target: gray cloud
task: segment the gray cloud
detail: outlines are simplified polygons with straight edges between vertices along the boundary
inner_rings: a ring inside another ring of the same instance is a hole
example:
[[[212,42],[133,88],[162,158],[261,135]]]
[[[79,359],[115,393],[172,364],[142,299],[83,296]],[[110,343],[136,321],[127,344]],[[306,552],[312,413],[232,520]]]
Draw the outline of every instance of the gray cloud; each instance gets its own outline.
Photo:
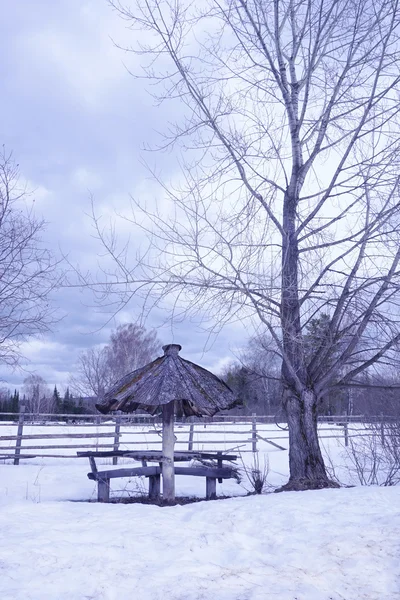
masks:
[[[135,58],[113,47],[110,36],[122,43],[128,40],[129,32],[106,4],[97,0],[34,0],[20,0],[4,6],[0,28],[0,87],[3,109],[0,140],[15,153],[23,177],[35,192],[32,196],[37,214],[42,214],[48,223],[44,239],[48,245],[69,254],[71,260],[85,268],[96,269],[98,248],[89,219],[85,215],[90,209],[89,191],[94,194],[101,213],[112,214],[113,207],[121,209],[128,205],[130,192],[142,193],[149,188],[148,175],[140,160],[143,144],[155,144],[159,138],[157,133],[173,115],[174,106],[155,107],[143,83],[130,77],[124,64],[133,68]],[[92,295],[75,289],[59,291],[54,299],[64,317],[55,328],[53,334],[25,345],[24,350],[29,361],[26,367],[44,376],[50,384],[65,384],[80,351],[93,345],[106,343],[114,322],[107,323],[107,315],[94,311]],[[225,328],[206,354],[207,336],[192,322],[176,324],[173,328],[162,324],[167,315],[155,312],[145,324],[149,327],[156,327],[163,342],[180,342],[183,347],[183,356],[210,368],[220,365],[231,356],[230,347],[242,344],[245,329],[239,324]],[[147,157],[167,174],[174,172],[175,165],[173,153]],[[14,373],[0,369],[0,376],[11,385],[19,385],[27,374],[19,371]],[[140,311],[139,306],[131,305],[122,318],[136,320]]]

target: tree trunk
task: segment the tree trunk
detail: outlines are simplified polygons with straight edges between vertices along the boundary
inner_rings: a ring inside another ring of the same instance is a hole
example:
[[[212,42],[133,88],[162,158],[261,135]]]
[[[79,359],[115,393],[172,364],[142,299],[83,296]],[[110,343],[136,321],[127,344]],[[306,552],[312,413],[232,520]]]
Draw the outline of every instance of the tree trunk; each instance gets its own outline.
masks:
[[[283,402],[287,417],[289,430],[289,461],[290,475],[289,482],[278,491],[285,491],[340,487],[328,478],[318,440],[317,425],[317,415],[318,399],[314,391],[305,385],[309,378],[307,370],[303,334],[301,325],[298,274],[299,268],[299,253],[296,223],[299,190],[302,183],[302,158],[299,153],[293,165],[292,178],[284,199],[282,249],[282,286],[281,315],[284,354],[282,366],[282,379],[284,387]],[[294,147],[298,147],[299,143],[298,139],[293,138]]]
[[[287,415],[289,431],[289,459],[290,477],[289,482],[277,491],[291,491],[332,487],[340,487],[328,478],[318,440],[317,425],[317,399],[313,390],[305,389],[299,398],[287,389],[284,393],[284,405]]]

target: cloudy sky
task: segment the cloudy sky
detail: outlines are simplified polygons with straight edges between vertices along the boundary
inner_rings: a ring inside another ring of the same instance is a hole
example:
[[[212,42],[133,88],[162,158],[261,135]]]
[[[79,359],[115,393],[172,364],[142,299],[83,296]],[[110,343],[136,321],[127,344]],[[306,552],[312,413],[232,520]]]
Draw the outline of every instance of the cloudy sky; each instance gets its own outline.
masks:
[[[20,166],[22,176],[34,193],[36,212],[47,220],[46,244],[69,255],[70,260],[85,269],[95,270],[99,246],[94,238],[92,224],[87,215],[90,211],[90,194],[94,195],[100,214],[112,214],[114,209],[120,210],[129,200],[129,194],[148,193],[149,176],[142,164],[143,144],[157,141],[159,133],[178,107],[156,107],[144,84],[130,76],[127,69],[134,69],[136,58],[117,49],[111,39],[123,44],[129,43],[131,33],[104,0],[20,0],[3,4],[0,41],[1,52],[0,81],[2,104],[1,141],[14,155]],[[1,370],[0,375],[10,387],[20,384],[29,371],[40,374],[52,385],[65,386],[79,353],[86,348],[106,342],[115,321],[106,325],[107,316],[93,310],[91,294],[75,289],[63,289],[54,299],[63,318],[47,338],[33,341],[23,347],[26,360],[22,371]],[[146,327],[156,327],[163,343],[182,343],[184,357],[216,370],[233,357],[233,353],[243,342],[243,328],[238,325],[227,326],[213,343],[207,345],[207,335],[191,322],[171,326],[161,325],[168,315],[159,313],[149,316]],[[162,174],[168,176],[175,168],[173,154],[149,157]],[[138,319],[139,307],[131,306],[119,318],[123,321]]]

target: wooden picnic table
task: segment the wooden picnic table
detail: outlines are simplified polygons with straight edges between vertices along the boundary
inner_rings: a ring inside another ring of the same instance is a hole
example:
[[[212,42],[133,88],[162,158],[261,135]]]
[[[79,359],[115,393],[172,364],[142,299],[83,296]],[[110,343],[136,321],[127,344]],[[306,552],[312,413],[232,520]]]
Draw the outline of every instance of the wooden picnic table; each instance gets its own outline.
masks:
[[[91,469],[88,478],[97,482],[98,486],[98,502],[108,502],[110,494],[110,479],[123,477],[144,476],[149,478],[149,498],[157,500],[160,496],[160,478],[163,459],[162,451],[148,450],[120,451],[97,451],[77,452],[78,457],[88,457]],[[221,452],[177,451],[174,455],[174,461],[187,462],[194,459],[201,460],[213,460],[217,461],[217,466],[179,467],[174,467],[175,475],[185,475],[206,477],[206,499],[212,499],[216,497],[216,480],[222,483],[223,479],[235,477],[235,470],[233,466],[224,466],[222,461],[235,462],[238,456]],[[115,456],[134,459],[142,462],[142,467],[128,467],[99,471],[96,464],[96,458],[110,458]],[[148,466],[147,462],[156,462],[159,466]]]

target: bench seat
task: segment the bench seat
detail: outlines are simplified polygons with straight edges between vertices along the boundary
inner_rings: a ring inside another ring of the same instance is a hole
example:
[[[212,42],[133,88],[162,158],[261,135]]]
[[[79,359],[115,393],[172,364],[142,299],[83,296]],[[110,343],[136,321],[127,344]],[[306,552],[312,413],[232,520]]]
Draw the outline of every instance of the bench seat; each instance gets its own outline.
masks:
[[[91,460],[92,471],[88,474],[88,478],[98,482],[98,502],[108,502],[110,493],[110,479],[117,478],[140,476],[149,477],[149,498],[157,500],[160,496],[160,478],[162,470],[160,466],[143,466],[141,467],[112,469],[99,472]],[[193,467],[186,467],[174,466],[175,475],[182,475],[202,477],[206,477],[206,499],[212,499],[216,497],[216,480],[226,479],[235,477],[235,470],[231,467],[209,467],[205,466]]]

